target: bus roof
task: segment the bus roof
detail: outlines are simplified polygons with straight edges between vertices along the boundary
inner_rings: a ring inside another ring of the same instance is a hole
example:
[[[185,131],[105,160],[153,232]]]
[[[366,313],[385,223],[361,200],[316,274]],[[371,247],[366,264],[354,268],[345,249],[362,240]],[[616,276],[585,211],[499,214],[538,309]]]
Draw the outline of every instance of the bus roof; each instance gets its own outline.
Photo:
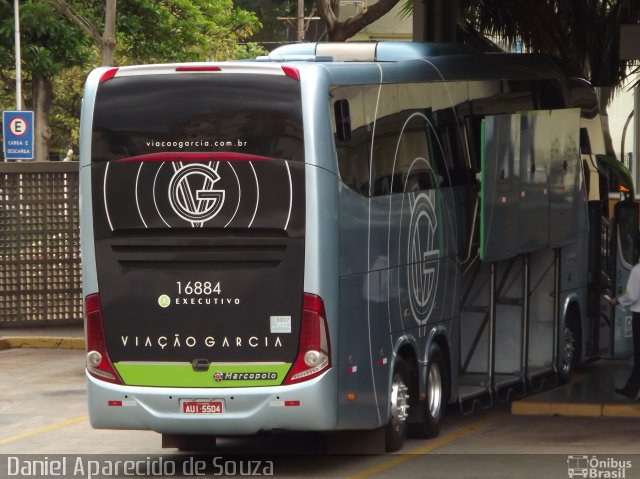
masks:
[[[343,76],[349,71],[358,76],[356,72],[366,70],[365,64],[375,65],[375,71],[385,71],[385,82],[392,80],[386,74],[393,76],[395,71],[404,76],[412,71],[420,72],[426,62],[434,66],[440,74],[439,78],[425,78],[425,80],[463,80],[520,79],[539,79],[564,78],[563,72],[550,56],[539,54],[522,54],[483,52],[473,47],[464,45],[405,42],[349,42],[345,43],[306,43],[285,45],[274,50],[266,57],[258,57],[259,62],[266,62],[320,63],[332,73],[334,78]]]

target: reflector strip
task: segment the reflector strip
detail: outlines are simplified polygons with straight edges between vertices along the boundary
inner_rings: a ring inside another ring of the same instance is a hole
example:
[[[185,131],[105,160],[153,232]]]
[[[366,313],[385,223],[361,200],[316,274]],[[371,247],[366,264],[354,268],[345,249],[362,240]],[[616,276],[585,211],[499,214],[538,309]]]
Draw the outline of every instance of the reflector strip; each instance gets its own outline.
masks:
[[[278,400],[274,400],[269,403],[270,407],[297,407],[301,406],[301,401],[297,400],[290,400],[286,401]]]
[[[131,399],[127,400],[109,400],[107,403],[108,406],[113,407],[127,407],[134,406],[136,405],[136,401]]]
[[[173,152],[163,152],[136,156],[117,160],[118,162],[188,162],[227,161],[269,161],[274,159],[256,155],[231,152],[191,152],[187,153]]]

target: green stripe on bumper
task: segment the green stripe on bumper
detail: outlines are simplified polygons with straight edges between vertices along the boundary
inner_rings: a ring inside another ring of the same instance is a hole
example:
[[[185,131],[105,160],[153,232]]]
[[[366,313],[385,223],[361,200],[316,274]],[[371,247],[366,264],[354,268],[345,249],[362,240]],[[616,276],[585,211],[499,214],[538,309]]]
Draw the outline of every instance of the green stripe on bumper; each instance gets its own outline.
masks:
[[[138,363],[129,362],[113,364],[126,385],[137,386],[168,387],[198,387],[219,388],[273,386],[282,384],[287,373],[291,367],[291,363],[277,364],[218,365],[210,364],[208,371],[194,371],[190,363],[177,363],[173,364],[165,363]]]

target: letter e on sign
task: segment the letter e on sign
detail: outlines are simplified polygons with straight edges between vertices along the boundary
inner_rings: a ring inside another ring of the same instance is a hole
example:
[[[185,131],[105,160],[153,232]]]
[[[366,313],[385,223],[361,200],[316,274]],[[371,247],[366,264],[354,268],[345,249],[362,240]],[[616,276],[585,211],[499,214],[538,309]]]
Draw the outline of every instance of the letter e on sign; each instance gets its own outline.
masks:
[[[14,117],[9,123],[9,130],[13,136],[22,136],[26,134],[28,130],[28,123],[24,118],[20,117]]]

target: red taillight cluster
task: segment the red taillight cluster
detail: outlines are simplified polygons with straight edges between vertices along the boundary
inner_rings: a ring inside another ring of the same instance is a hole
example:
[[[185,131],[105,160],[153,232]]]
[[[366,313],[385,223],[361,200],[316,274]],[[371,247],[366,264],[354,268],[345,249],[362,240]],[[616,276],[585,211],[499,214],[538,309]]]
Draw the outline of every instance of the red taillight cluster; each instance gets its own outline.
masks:
[[[100,84],[104,83],[114,78],[118,71],[118,68],[112,68],[110,69],[105,71],[100,78],[99,81]]]
[[[331,367],[330,350],[330,342],[323,299],[318,296],[305,293],[303,299],[303,305],[299,341],[299,347],[296,359],[283,384],[293,384],[316,377]]]
[[[108,355],[105,338],[103,320],[100,303],[100,298],[99,294],[94,294],[86,297],[85,302],[87,352],[87,371],[95,378],[117,384],[123,384],[121,379],[110,360]]]
[[[296,68],[288,66],[282,66],[281,68],[286,76],[293,79],[297,81],[300,81],[300,74],[298,70]]]

